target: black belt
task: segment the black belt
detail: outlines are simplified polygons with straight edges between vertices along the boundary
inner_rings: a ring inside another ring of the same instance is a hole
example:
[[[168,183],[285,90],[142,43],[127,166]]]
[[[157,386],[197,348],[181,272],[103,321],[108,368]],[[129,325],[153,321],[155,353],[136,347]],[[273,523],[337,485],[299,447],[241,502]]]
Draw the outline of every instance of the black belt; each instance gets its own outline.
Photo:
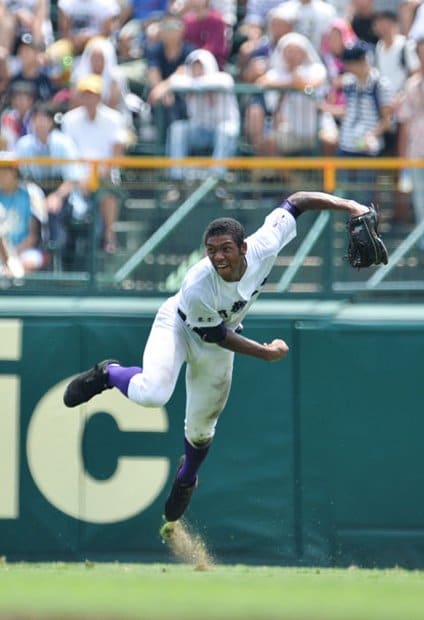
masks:
[[[177,312],[181,319],[185,322],[187,318],[187,315],[179,308],[177,308]]]

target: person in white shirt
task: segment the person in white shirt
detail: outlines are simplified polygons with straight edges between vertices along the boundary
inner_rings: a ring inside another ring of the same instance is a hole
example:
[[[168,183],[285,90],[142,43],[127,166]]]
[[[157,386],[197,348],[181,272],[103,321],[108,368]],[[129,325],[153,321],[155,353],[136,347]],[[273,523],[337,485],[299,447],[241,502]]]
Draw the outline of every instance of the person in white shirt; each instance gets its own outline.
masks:
[[[424,36],[424,4],[422,0],[411,3],[407,3],[411,8],[412,23],[408,32],[407,31],[407,36],[412,39],[416,41],[421,40]]]
[[[178,520],[187,508],[198,481],[198,471],[207,454],[215,433],[217,422],[229,395],[235,353],[254,357],[269,362],[281,360],[288,354],[289,348],[285,341],[279,338],[263,344],[241,335],[241,323],[263,287],[279,253],[296,235],[296,218],[305,211],[335,210],[353,216],[367,212],[369,208],[354,201],[319,192],[300,191],[289,196],[281,205],[270,212],[260,228],[246,238],[244,228],[237,220],[230,218],[219,218],[208,225],[203,237],[206,256],[187,272],[179,292],[165,301],[157,312],[143,355],[143,369],[138,366],[125,367],[113,360],[101,361],[92,369],[77,375],[68,385],[64,394],[64,404],[68,407],[79,406],[105,390],[115,387],[130,400],[147,407],[162,407],[168,402],[174,390],[182,365],[186,362],[186,390],[187,394],[184,431],[185,451],[165,506],[165,517],[168,523]]]
[[[101,76],[103,85],[102,92],[102,101],[108,106],[121,112],[125,117],[129,129],[133,128],[131,112],[127,104],[128,96],[130,92],[127,80],[118,63],[116,51],[110,39],[103,37],[94,37],[88,41],[78,62],[73,69],[70,78],[71,86],[73,90],[80,80],[84,77],[91,74],[96,74]]]
[[[197,149],[208,149],[215,160],[232,157],[236,152],[240,130],[240,116],[237,98],[233,91],[234,81],[230,74],[220,71],[215,57],[208,51],[199,49],[191,52],[187,58],[184,73],[174,73],[168,80],[169,88],[174,92],[189,90],[185,96],[188,119],[174,120],[168,128],[166,150],[167,156],[178,159],[184,158]],[[175,166],[170,169],[170,176],[173,181],[181,181],[184,177],[197,175],[201,173]],[[219,164],[206,171],[223,178],[226,169]]]
[[[0,0],[0,37],[1,45],[5,47],[12,56],[11,61],[16,53],[16,44],[24,34],[31,35],[32,39],[40,50],[52,43],[54,39],[53,32],[53,28],[50,16],[51,9],[50,4],[50,0]]]
[[[405,95],[398,112],[398,116],[400,123],[399,155],[417,161],[422,161],[424,157],[424,37],[417,40],[417,53],[420,60],[420,71],[411,76],[408,80],[405,87]],[[411,168],[407,177],[412,184],[412,205],[416,224],[422,223],[424,219],[424,168],[418,166]],[[418,242],[418,248],[424,252],[424,235]]]
[[[287,0],[284,6],[286,10],[291,12],[294,16],[295,21],[294,30],[303,35],[309,40],[317,51],[321,50],[322,38],[328,32],[331,23],[337,15],[335,8],[330,4],[323,0]]]
[[[24,163],[19,166],[21,175],[26,179],[37,182],[43,189],[46,195],[45,201],[48,215],[49,235],[49,246],[60,251],[60,257],[64,268],[71,267],[75,260],[75,232],[70,225],[71,219],[83,220],[88,214],[89,204],[81,198],[79,183],[81,176],[81,167],[76,163],[54,163],[50,165],[42,165],[35,163]],[[34,107],[31,120],[31,132],[19,139],[15,147],[15,152],[18,159],[43,158],[47,157],[56,160],[76,160],[78,156],[77,150],[71,138],[58,129],[55,124],[55,108],[46,103],[37,102]],[[84,206],[84,212],[74,213],[74,208],[76,204]]]
[[[90,74],[81,79],[76,86],[81,98],[82,105],[67,112],[62,118],[62,132],[71,137],[77,148],[79,156],[84,159],[100,160],[117,157],[123,154],[128,138],[125,119],[119,111],[110,108],[101,102],[103,86],[102,78],[96,74]],[[119,193],[113,186],[118,184],[115,171],[105,167],[100,167],[102,186],[97,198],[103,226],[102,244],[106,253],[112,254],[116,252],[116,237],[114,226],[118,216],[119,206],[118,197]],[[86,167],[85,184],[89,190],[90,168]]]
[[[395,157],[399,156],[399,125],[397,113],[404,97],[404,89],[408,77],[420,70],[420,62],[416,52],[416,42],[412,39],[407,37],[399,32],[399,22],[397,14],[389,10],[382,10],[374,14],[373,27],[379,39],[376,45],[374,53],[374,63],[380,74],[389,83],[392,94],[391,105],[394,111],[391,127],[384,134],[385,142],[384,155]],[[394,219],[401,221],[404,217],[405,209],[401,200],[397,200],[394,209]]]
[[[420,67],[419,59],[416,53],[416,44],[414,40],[399,33],[398,18],[395,12],[384,10],[374,14],[373,27],[379,39],[375,47],[374,58],[375,65],[379,71],[381,76],[387,79],[390,83],[391,89],[395,96],[401,93],[408,77],[413,73],[419,71]]]
[[[279,154],[311,154],[316,147],[317,141],[319,116],[316,102],[324,95],[322,88],[327,78],[326,68],[310,41],[303,35],[293,31],[281,37],[269,61],[270,69],[255,82],[259,85],[273,90],[268,90],[264,95],[267,108],[273,112],[273,130],[264,135],[262,148],[266,154],[275,156]]]
[[[237,0],[211,0],[211,7],[220,12],[223,16],[226,23],[230,26],[235,26],[237,22]]]
[[[110,37],[117,26],[120,14],[120,6],[118,0],[58,0],[58,27],[61,39],[65,39],[71,42],[73,55],[78,56],[82,53],[87,42],[94,36],[99,36]]]
[[[247,28],[247,34],[248,38],[259,39],[262,35],[265,29],[269,12],[282,4],[282,0],[247,0],[245,14],[243,21],[243,26]],[[249,33],[249,29],[251,29],[250,35]]]

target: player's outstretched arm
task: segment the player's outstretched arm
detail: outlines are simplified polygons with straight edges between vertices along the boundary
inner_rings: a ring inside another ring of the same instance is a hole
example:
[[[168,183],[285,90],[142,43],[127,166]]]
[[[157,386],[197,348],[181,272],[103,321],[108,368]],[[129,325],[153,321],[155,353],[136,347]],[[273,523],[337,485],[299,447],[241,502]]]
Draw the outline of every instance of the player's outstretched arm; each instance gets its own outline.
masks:
[[[353,200],[343,198],[330,194],[322,192],[306,191],[299,191],[292,194],[288,197],[288,202],[296,207],[299,212],[310,211],[321,211],[325,210],[344,211],[348,213],[349,217],[354,217],[368,212],[369,207],[361,204]]]
[[[347,257],[351,266],[358,269],[388,263],[388,252],[383,240],[378,232],[379,214],[374,205],[366,206],[352,200],[342,198],[321,192],[300,191],[293,194],[286,200],[291,212],[295,217],[304,211],[313,210],[320,211],[324,210],[345,211],[349,215],[348,228],[348,246]]]
[[[283,339],[276,339],[269,343],[260,344],[256,341],[249,339],[230,330],[227,330],[225,339],[219,342],[219,346],[225,348],[234,352],[255,357],[267,361],[277,361],[284,358],[290,349]]]

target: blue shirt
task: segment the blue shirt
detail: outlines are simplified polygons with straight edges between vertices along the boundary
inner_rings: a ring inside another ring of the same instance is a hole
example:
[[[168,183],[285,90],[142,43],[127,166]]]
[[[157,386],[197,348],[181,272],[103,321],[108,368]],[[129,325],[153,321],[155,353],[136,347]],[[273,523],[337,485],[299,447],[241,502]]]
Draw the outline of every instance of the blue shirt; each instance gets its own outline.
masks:
[[[30,229],[30,223],[32,215],[29,193],[24,187],[18,187],[16,191],[10,194],[0,190],[0,227],[5,226],[6,231],[5,235],[9,242],[14,246],[19,244],[29,235]]]
[[[167,11],[168,0],[132,0],[131,4],[133,11],[133,16],[135,19],[142,20],[159,18]]]
[[[47,144],[43,144],[34,134],[28,134],[17,141],[15,148],[15,153],[18,158],[48,157],[74,160],[78,158],[78,154],[77,149],[72,139],[61,131],[57,129],[53,129],[48,136]],[[82,170],[80,164],[67,164],[60,163],[47,166],[45,165],[30,164],[19,166],[23,175],[28,176],[37,181],[50,178],[60,178],[64,180],[77,181],[82,178]]]
[[[159,41],[148,46],[145,51],[145,55],[149,69],[150,68],[156,67],[160,72],[163,79],[167,79],[170,75],[174,73],[178,67],[184,64],[187,57],[196,47],[185,41],[182,44],[181,52],[177,58],[169,59],[166,57],[163,43]]]

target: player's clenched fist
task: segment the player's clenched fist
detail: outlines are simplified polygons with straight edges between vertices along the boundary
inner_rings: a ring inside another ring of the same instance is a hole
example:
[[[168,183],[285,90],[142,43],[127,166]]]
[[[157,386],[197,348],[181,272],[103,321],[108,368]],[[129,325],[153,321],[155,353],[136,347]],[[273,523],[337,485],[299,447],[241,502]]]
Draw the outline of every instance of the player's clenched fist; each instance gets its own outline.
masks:
[[[284,340],[280,339],[275,339],[270,343],[263,343],[267,350],[267,354],[265,359],[268,361],[277,361],[284,358],[288,354],[289,348],[287,344]]]

